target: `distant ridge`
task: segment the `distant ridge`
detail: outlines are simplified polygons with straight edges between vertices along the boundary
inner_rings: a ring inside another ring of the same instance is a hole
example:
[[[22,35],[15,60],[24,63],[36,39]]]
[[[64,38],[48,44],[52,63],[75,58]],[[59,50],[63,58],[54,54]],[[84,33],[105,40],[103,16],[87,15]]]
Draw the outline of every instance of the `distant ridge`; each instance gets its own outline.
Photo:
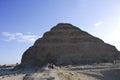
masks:
[[[84,31],[83,31],[77,27],[72,25],[73,24],[65,23],[60,23],[58,24],[52,28],[51,29],[51,30],[45,33],[42,38],[39,38],[34,44],[34,45],[27,50],[25,52],[22,57],[22,58],[21,62],[20,67],[37,67],[46,65],[48,63],[52,63],[56,65],[76,65],[90,63],[108,62],[112,62],[117,59],[119,59],[120,52],[113,46],[109,44],[103,43],[105,42],[100,39],[95,37]]]

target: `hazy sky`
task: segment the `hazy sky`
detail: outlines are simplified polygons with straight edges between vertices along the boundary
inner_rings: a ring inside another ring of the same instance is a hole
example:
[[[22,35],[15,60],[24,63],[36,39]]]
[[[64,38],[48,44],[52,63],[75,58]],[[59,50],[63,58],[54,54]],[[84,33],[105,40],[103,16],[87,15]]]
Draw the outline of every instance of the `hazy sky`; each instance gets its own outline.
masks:
[[[24,51],[28,48],[33,45],[34,42],[37,38],[42,37],[43,33],[50,30],[50,28],[61,22],[66,23],[70,23],[74,25],[79,27],[81,29],[88,32],[93,35],[100,38],[106,42],[116,46],[117,49],[120,50],[120,36],[119,38],[120,30],[120,0],[0,0],[0,64],[9,64],[18,62],[20,63],[21,58]]]

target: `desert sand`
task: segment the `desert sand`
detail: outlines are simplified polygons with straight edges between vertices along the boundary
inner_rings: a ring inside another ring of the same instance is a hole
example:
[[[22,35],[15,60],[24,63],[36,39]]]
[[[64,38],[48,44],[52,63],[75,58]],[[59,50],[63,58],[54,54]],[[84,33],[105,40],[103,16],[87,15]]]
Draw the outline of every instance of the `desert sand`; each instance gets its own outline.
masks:
[[[70,66],[63,66],[61,67],[55,66],[54,69],[49,68],[46,66],[42,68],[38,68],[33,70],[34,69],[30,69],[26,70],[27,69],[21,70],[17,70],[5,69],[1,69],[0,72],[0,80],[120,80],[120,64],[106,63],[102,63],[98,64],[92,64],[86,65],[74,66],[68,65]]]

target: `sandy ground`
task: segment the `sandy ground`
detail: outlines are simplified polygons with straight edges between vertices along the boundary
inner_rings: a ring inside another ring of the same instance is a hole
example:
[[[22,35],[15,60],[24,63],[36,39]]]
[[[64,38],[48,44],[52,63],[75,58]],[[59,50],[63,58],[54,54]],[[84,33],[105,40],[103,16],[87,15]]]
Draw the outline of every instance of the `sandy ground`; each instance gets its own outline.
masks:
[[[110,63],[108,64],[99,64],[89,65],[73,66],[56,67],[54,69],[50,69],[47,67],[45,67],[41,69],[37,69],[36,71],[32,71],[32,70],[20,72],[21,71],[16,72],[18,71],[6,71],[6,73],[5,72],[5,71],[0,70],[0,80],[120,80],[120,65],[115,65]],[[9,74],[5,74],[7,73],[9,73]]]

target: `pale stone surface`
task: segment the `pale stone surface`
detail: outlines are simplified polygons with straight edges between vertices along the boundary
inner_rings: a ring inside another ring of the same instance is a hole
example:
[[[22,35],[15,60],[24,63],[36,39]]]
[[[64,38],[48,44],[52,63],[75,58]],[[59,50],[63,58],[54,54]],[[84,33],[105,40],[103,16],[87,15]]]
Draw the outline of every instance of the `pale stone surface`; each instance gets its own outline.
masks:
[[[33,67],[46,65],[48,63],[53,63],[56,65],[75,65],[89,63],[106,62],[111,62],[114,60],[120,58],[118,57],[120,53],[114,46],[113,46],[109,44],[103,43],[105,42],[100,39],[95,37],[84,31],[83,31],[76,27],[70,24],[66,23],[59,23],[59,24],[55,26],[49,31],[44,34],[43,37],[38,39],[34,44],[34,45],[27,50],[25,52],[22,57],[21,63],[20,66],[23,67]]]

